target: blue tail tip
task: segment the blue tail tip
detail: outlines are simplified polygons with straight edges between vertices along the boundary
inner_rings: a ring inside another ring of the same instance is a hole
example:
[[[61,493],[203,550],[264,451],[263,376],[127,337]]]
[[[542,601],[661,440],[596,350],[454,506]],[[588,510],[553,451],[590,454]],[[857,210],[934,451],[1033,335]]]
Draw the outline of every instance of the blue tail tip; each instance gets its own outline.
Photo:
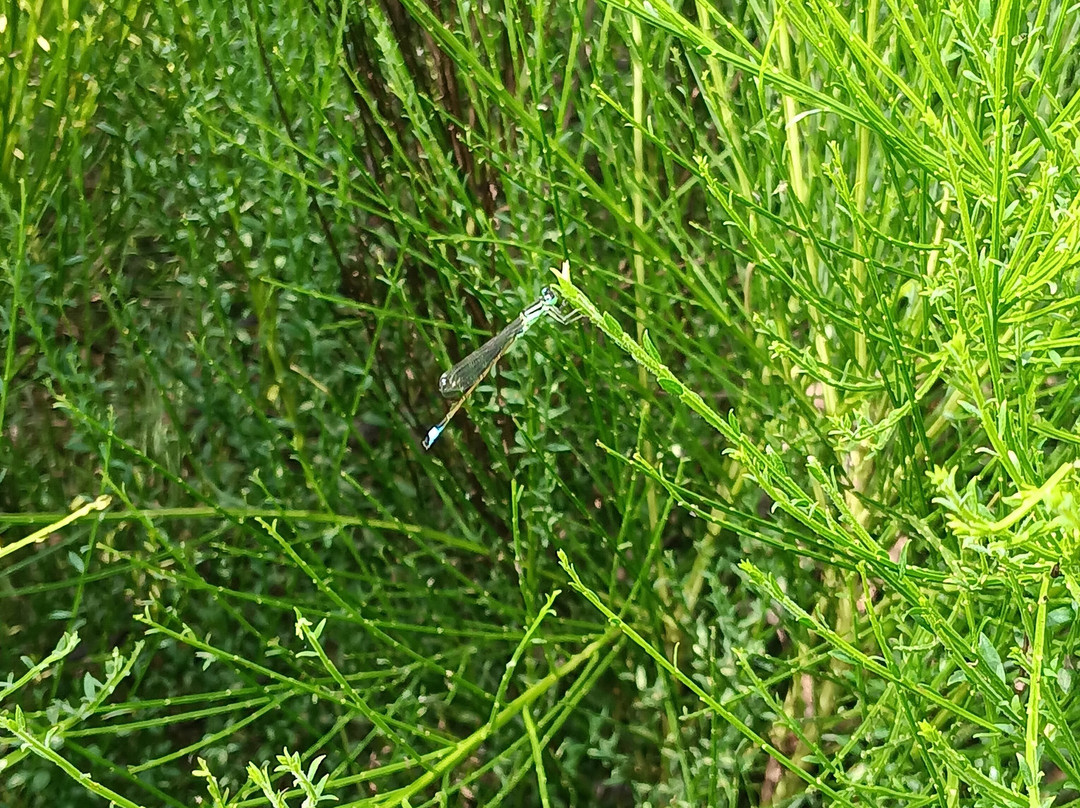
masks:
[[[428,432],[422,441],[422,445],[425,450],[429,449],[442,433],[444,427],[438,426],[433,426]]]

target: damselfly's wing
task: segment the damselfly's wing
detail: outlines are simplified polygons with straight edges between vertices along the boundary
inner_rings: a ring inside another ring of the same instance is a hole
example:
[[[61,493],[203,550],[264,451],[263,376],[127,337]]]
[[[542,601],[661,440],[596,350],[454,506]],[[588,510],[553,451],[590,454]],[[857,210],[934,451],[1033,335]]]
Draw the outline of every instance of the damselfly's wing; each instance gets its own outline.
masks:
[[[490,365],[497,361],[522,332],[523,319],[519,316],[491,339],[440,376],[438,384],[440,393],[445,397],[450,398],[460,395],[488,372]]]

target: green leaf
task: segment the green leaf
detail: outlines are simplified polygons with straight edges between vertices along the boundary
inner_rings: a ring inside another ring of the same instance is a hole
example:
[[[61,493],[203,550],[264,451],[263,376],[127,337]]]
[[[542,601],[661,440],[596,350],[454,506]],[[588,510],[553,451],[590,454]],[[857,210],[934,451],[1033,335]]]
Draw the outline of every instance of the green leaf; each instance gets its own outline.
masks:
[[[87,701],[92,701],[96,695],[101,684],[88,672],[86,672],[83,677],[83,688],[84,696]]]
[[[1074,618],[1074,609],[1070,606],[1062,606],[1051,610],[1047,614],[1047,627],[1052,628],[1061,625],[1071,623]]]
[[[683,394],[684,388],[682,384],[675,380],[666,378],[659,378],[658,382],[661,388],[666,392],[674,396],[679,397]]]
[[[602,319],[606,331],[614,337],[622,336],[624,333],[622,327],[616,319],[609,313],[605,312]]]
[[[661,357],[649,334],[648,330],[643,332],[642,339],[642,346],[645,351],[653,360],[659,364],[663,364]]]
[[[1006,683],[1006,676],[1004,668],[999,655],[997,651],[984,634],[980,631],[978,641],[978,645],[979,655],[982,660],[994,673],[1002,683]]]
[[[1057,682],[1062,692],[1066,695],[1070,693],[1073,678],[1073,674],[1069,669],[1062,668],[1057,671]]]

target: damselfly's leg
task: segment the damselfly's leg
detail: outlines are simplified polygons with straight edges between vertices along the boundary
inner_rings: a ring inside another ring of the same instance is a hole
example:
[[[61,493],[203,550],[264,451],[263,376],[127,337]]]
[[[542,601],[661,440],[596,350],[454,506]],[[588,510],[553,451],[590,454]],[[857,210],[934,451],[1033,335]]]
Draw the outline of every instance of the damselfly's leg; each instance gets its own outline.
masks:
[[[548,309],[549,316],[556,322],[562,325],[569,325],[579,320],[584,316],[582,312],[575,309],[565,312],[555,308]]]

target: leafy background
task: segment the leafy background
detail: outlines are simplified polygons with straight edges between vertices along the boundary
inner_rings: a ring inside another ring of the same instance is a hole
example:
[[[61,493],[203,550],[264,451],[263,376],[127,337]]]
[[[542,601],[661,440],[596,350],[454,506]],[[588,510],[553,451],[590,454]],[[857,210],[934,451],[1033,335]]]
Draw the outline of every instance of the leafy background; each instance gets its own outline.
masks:
[[[1076,12],[1065,4],[754,2],[364,3],[67,2],[0,9],[0,324],[4,338],[0,400],[0,660],[0,801],[4,804],[417,805],[1075,805],[1080,796],[1076,668],[1078,194]],[[537,325],[427,454],[418,439],[443,413],[436,378],[514,316],[547,283],[586,318],[568,328]]]

